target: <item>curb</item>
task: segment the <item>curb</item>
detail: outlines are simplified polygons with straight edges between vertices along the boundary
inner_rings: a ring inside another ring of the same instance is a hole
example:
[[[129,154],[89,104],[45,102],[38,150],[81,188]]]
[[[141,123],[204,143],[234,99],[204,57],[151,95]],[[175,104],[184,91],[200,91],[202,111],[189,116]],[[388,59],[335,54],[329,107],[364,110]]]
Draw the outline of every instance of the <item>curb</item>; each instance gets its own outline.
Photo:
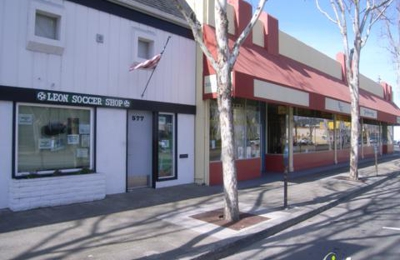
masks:
[[[230,239],[224,243],[214,245],[209,251],[191,259],[201,260],[206,259],[220,259],[233,254],[240,248],[244,248],[254,243],[278,233],[288,228],[313,217],[346,201],[362,194],[389,180],[397,177],[400,173],[400,172],[392,172],[383,178],[367,185],[348,192],[339,198],[326,204],[311,210],[310,211],[283,222],[272,227],[256,232],[256,233],[243,236],[236,239],[234,238]]]

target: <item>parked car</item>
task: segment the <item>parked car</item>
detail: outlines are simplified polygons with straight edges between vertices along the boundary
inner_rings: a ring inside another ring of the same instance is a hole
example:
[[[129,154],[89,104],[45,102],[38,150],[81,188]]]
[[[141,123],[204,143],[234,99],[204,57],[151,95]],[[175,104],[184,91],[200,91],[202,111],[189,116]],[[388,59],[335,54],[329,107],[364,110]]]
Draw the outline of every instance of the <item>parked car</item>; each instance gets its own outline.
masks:
[[[300,139],[298,143],[302,145],[311,145],[314,143],[312,141],[307,138],[304,138]]]

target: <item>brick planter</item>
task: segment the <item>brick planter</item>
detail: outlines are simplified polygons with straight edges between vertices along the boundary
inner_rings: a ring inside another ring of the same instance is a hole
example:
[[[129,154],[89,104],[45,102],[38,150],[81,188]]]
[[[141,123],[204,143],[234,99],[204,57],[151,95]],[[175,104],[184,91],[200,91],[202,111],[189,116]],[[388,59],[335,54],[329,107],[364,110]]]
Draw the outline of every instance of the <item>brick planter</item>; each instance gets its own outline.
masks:
[[[97,173],[89,174],[63,176],[38,178],[32,179],[14,179],[10,181],[9,194],[9,208],[14,211],[18,211],[42,207],[63,205],[81,202],[86,202],[103,199],[105,198],[105,174]]]

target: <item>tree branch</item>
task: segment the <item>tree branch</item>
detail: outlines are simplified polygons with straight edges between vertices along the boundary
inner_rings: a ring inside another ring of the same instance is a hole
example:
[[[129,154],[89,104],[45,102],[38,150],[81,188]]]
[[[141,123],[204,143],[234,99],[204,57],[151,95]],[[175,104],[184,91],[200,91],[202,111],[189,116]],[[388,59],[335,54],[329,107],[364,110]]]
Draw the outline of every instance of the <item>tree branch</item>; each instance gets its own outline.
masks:
[[[375,16],[371,14],[370,20],[364,36],[362,40],[362,47],[365,45],[369,37],[371,30],[372,26],[379,20],[380,20],[390,5],[392,4],[393,0],[385,0],[387,1],[383,1],[378,5],[374,6],[374,5],[370,7],[371,12],[378,11],[377,15],[374,17]],[[366,14],[364,14],[363,20],[363,24],[359,27],[363,29],[364,29],[365,23],[364,24],[364,19],[366,16]]]
[[[239,49],[254,26],[262,12],[262,11],[267,0],[260,0],[258,5],[252,17],[252,18],[246,27],[235,42],[233,47],[232,50],[232,54],[230,57],[229,63],[231,67],[233,67],[236,61],[237,57],[239,53]]]
[[[332,18],[329,14],[320,7],[319,0],[315,0],[317,8],[324,16],[326,16],[327,19],[335,24],[338,24],[339,18],[338,20],[338,15],[336,11],[336,9],[334,9],[335,13],[336,20]],[[331,4],[334,4],[332,3],[333,1],[331,0]]]
[[[174,0],[176,4],[177,7],[185,18],[187,22],[188,22],[191,29],[194,37],[196,41],[199,45],[205,55],[210,62],[212,66],[216,71],[217,69],[217,63],[210,51],[205,44],[204,41],[201,23],[198,20],[195,13],[187,3],[185,0]]]

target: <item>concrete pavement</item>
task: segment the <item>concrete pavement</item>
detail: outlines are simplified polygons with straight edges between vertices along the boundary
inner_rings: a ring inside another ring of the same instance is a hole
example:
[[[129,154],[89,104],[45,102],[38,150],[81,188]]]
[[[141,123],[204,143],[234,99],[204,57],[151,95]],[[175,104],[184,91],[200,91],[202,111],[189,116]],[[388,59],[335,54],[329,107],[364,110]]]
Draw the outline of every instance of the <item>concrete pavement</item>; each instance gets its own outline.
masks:
[[[395,155],[381,157],[377,177],[373,161],[369,160],[360,161],[360,172],[361,182],[353,182],[342,177],[348,176],[348,165],[338,165],[310,171],[292,173],[290,177],[289,190],[289,209],[283,209],[283,185],[281,175],[270,175],[256,180],[240,183],[239,199],[241,211],[263,216],[270,219],[256,225],[237,231],[207,223],[191,218],[195,214],[223,207],[221,187],[209,187],[192,184],[160,189],[139,189],[130,193],[108,196],[101,201],[38,209],[21,212],[0,211],[0,259],[194,259],[216,259],[229,254],[234,247],[250,244],[264,237],[269,236],[319,213],[380,184],[391,178],[399,178],[400,156],[397,152]]]

